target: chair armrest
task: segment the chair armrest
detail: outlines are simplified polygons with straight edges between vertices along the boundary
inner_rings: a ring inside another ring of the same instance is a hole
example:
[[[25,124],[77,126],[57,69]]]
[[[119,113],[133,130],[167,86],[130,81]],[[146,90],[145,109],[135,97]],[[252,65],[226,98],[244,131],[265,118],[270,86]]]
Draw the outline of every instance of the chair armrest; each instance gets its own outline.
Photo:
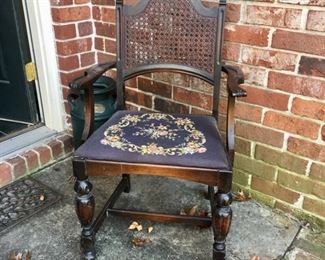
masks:
[[[104,73],[108,70],[116,67],[116,63],[115,61],[113,62],[109,62],[95,65],[85,71],[84,76],[78,78],[69,84],[70,88],[78,90],[84,89],[89,87]]]
[[[242,70],[238,67],[227,65],[223,65],[222,67],[222,71],[224,72],[228,75],[227,86],[230,96],[235,97],[243,97],[247,96],[247,95],[246,91],[239,86],[240,84],[244,83],[244,76]]]
[[[116,62],[110,62],[106,63],[95,65],[86,71],[85,72],[83,77],[78,78],[69,84],[70,88],[77,90],[84,90],[85,94],[85,104],[84,115],[85,120],[84,127],[82,135],[81,140],[84,141],[93,133],[94,127],[94,105],[93,84],[100,76],[108,70],[116,66]]]
[[[227,112],[227,148],[228,154],[231,164],[233,164],[235,151],[235,108],[235,101],[236,97],[243,97],[247,96],[247,92],[238,85],[244,83],[244,78],[243,73],[240,68],[232,66],[224,65],[221,70],[228,75],[227,83],[227,87],[229,95],[228,101]]]

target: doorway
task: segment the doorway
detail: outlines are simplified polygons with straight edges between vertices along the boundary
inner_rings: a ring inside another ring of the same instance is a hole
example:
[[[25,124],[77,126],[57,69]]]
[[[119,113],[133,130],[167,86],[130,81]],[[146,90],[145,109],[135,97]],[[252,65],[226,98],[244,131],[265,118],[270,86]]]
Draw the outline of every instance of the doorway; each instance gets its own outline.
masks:
[[[17,135],[35,128],[41,125],[41,120],[39,107],[37,99],[35,81],[36,73],[34,65],[31,62],[31,55],[26,26],[23,6],[22,1],[10,0],[3,0],[1,4],[0,13],[0,142]]]

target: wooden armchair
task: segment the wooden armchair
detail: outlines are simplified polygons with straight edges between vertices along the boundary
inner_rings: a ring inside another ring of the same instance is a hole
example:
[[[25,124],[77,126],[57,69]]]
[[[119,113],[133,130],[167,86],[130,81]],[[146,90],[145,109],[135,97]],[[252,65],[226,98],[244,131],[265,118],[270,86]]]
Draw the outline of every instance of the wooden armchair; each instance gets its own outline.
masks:
[[[107,214],[118,216],[128,216],[133,219],[143,219],[170,222],[174,221],[206,226],[212,225],[214,233],[213,259],[225,259],[225,241],[231,224],[232,212],[230,206],[231,202],[232,164],[234,156],[234,110],[235,98],[245,96],[246,92],[238,86],[243,82],[243,74],[238,68],[222,65],[221,60],[226,1],[221,0],[218,7],[206,8],[199,0],[140,0],[138,4],[128,6],[123,4],[123,0],[116,0],[117,28],[117,61],[97,65],[87,71],[84,77],[71,83],[71,88],[85,90],[85,125],[83,133],[84,144],[75,151],[73,159],[73,171],[76,178],[75,187],[76,195],[76,211],[82,226],[81,241],[82,255],[84,259],[95,259],[95,235]],[[213,112],[211,116],[168,114],[125,111],[125,102],[124,81],[141,74],[162,71],[180,72],[200,78],[214,86]],[[114,204],[122,192],[130,192],[130,174],[162,176],[177,178],[207,184],[208,188],[212,218],[131,211],[113,208]],[[94,105],[92,90],[92,83],[101,75],[114,67],[117,71],[117,112],[99,129],[93,133]],[[101,175],[122,175],[121,181],[96,219],[94,217],[95,199],[91,192],[92,185],[87,177]],[[228,89],[227,144],[224,148],[217,126],[220,81],[222,71],[228,74]]]

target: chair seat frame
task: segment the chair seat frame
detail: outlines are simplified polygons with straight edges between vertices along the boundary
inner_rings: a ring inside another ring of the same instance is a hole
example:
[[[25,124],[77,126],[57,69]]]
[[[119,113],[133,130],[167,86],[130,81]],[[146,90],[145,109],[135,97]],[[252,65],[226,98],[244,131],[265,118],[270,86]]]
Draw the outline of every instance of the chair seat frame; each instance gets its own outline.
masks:
[[[82,259],[95,259],[95,236],[107,215],[126,217],[133,219],[143,219],[162,222],[172,222],[192,224],[204,227],[212,225],[214,233],[213,254],[213,259],[224,259],[226,252],[225,240],[230,228],[232,216],[230,205],[232,201],[231,191],[232,171],[224,171],[216,169],[185,167],[176,167],[172,165],[158,165],[94,160],[73,156],[73,172],[76,179],[74,189],[77,193],[76,200],[76,212],[82,227],[81,238]],[[152,212],[132,211],[114,208],[115,203],[122,192],[130,193],[130,174],[139,175],[148,175],[169,177],[196,182],[208,185],[208,199],[210,200],[212,217],[203,217],[163,214]],[[85,122],[82,138],[83,142],[92,134],[94,127],[94,109],[93,84],[102,74],[111,69],[123,70],[118,60],[96,65],[85,72],[84,77],[78,79],[71,83],[70,87],[75,90],[85,90]],[[232,165],[234,157],[234,145],[235,141],[234,134],[234,109],[236,97],[245,97],[247,92],[239,86],[244,82],[243,73],[238,67],[220,64],[215,66],[227,74],[227,85],[228,95],[226,149],[229,160]],[[122,176],[121,181],[96,218],[94,217],[95,207],[95,199],[91,191],[92,187],[89,176],[117,176]],[[180,72],[197,77],[201,74],[194,70],[185,70],[181,66],[150,66],[144,71],[136,70],[126,75],[119,73],[117,77],[118,92],[117,101],[119,110],[124,108],[124,94],[123,81],[146,72],[166,71],[171,72]],[[203,75],[200,78],[215,86],[213,108],[212,114],[217,120],[218,112],[220,79],[209,78]],[[224,20],[225,0],[221,0],[219,10]],[[116,1],[118,14],[122,5],[122,1]]]

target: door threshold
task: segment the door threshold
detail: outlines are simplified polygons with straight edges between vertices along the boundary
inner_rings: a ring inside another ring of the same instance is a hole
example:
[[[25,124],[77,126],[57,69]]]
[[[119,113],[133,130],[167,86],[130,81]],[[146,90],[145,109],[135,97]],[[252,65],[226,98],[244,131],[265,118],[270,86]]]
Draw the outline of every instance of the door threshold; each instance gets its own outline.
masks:
[[[44,143],[46,140],[56,135],[58,131],[52,130],[44,126],[38,126],[37,128],[33,129],[28,129],[28,131],[15,136],[0,142],[0,161],[14,155],[18,154],[35,146],[36,145]]]

